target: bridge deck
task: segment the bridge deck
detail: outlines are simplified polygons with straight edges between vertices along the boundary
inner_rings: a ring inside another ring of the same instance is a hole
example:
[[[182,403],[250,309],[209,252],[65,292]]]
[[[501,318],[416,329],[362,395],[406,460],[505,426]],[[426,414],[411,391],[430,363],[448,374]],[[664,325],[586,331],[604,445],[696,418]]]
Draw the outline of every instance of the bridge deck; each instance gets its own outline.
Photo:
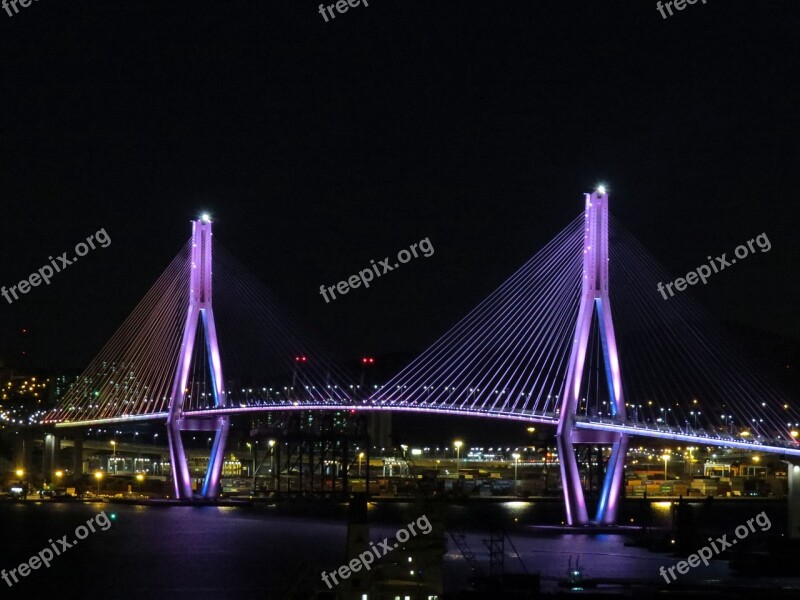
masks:
[[[575,415],[575,428],[622,433],[630,435],[695,444],[742,449],[791,456],[800,456],[800,444],[782,445],[776,440],[772,443],[762,438],[746,440],[712,431],[698,430],[682,430],[678,428],[633,421],[620,421]],[[333,411],[354,410],[412,412],[434,414],[442,414],[512,420],[532,423],[558,425],[558,415],[553,413],[508,413],[420,406],[385,406],[370,404],[319,404],[285,403],[187,411],[182,414],[187,417],[218,416],[273,411],[319,410]],[[150,420],[166,420],[167,412],[144,415],[134,415],[105,419],[56,423],[57,428],[92,426],[107,424],[120,424]]]

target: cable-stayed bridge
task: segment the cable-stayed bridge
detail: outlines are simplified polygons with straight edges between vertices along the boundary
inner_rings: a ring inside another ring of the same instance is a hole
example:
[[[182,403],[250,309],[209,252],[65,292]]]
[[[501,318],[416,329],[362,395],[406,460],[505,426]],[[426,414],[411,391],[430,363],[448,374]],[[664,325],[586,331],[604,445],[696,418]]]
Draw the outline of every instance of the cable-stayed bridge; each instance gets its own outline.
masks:
[[[176,498],[193,497],[182,439],[183,431],[215,432],[208,469],[200,496],[216,497],[231,414],[279,410],[339,410],[402,411],[461,415],[552,424],[556,429],[568,522],[589,523],[574,446],[580,443],[612,447],[595,520],[614,523],[630,435],[800,456],[796,428],[800,420],[793,402],[767,380],[749,358],[722,334],[712,318],[683,293],[666,300],[656,291],[657,283],[671,279],[608,211],[608,195],[601,189],[585,196],[585,210],[502,285],[393,378],[368,396],[298,327],[262,285],[219,245],[212,246],[212,223],[207,217],[193,222],[192,237],[46,420],[62,427],[166,419]]]

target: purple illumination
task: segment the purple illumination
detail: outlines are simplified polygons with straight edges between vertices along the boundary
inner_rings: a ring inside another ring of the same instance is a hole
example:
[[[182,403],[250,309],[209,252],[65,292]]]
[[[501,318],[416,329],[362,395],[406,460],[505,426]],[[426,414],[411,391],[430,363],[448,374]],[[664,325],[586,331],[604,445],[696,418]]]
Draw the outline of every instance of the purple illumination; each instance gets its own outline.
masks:
[[[800,449],[797,444],[783,445],[738,441],[729,437],[717,436],[705,436],[675,432],[667,432],[643,424],[635,425],[630,423],[608,422],[590,422],[581,417],[575,419],[573,435],[578,438],[578,432],[585,431],[602,432],[616,434],[622,433],[657,439],[667,439],[687,443],[717,447],[730,447],[753,451],[766,452],[782,456],[800,456]],[[555,414],[534,413],[526,414],[489,412],[488,410],[476,410],[450,409],[424,405],[416,406],[399,405],[395,406],[365,405],[357,405],[354,410],[376,412],[388,411],[465,416],[555,425],[559,422],[559,415]],[[266,411],[306,411],[312,409],[338,411],[354,409],[354,405],[335,402],[322,404],[315,400],[311,402],[292,404],[278,404],[267,407],[261,406],[237,407],[229,406],[216,409],[188,410],[183,413],[185,418],[222,416],[237,414],[260,413]],[[56,424],[56,428],[82,427],[167,418],[168,412],[117,418],[100,419]],[[609,443],[604,437],[602,443]]]
[[[719,340],[687,306],[683,295],[666,304],[648,288],[657,269],[608,213],[608,197],[603,188],[587,196],[584,212],[488,297],[366,401],[354,401],[342,381],[330,380],[329,361],[302,338],[284,334],[285,320],[264,298],[221,247],[216,249],[216,308],[221,320],[222,348],[267,348],[291,369],[291,378],[280,382],[283,392],[238,396],[235,389],[224,390],[223,359],[229,378],[240,365],[228,355],[221,356],[212,302],[212,237],[210,217],[193,222],[192,240],[175,258],[45,421],[59,428],[166,419],[176,498],[192,498],[192,483],[180,434],[189,430],[214,432],[214,442],[200,495],[210,498],[218,494],[230,414],[299,410],[398,411],[481,417],[556,425],[567,519],[571,525],[590,522],[574,450],[576,443],[612,446],[595,518],[600,523],[614,523],[622,484],[629,435],[800,457],[794,424],[800,417],[782,394],[775,393]],[[614,305],[618,315],[641,325],[643,339],[636,340],[629,327],[622,342],[627,374],[623,383],[609,295],[609,250],[614,253]],[[588,384],[585,370],[603,360],[610,404],[607,414],[590,412],[588,400],[605,400]],[[201,361],[213,394],[188,392],[198,383],[189,375]],[[247,344],[233,332],[237,324],[265,324]],[[626,415],[623,386],[629,397],[631,418]],[[609,220],[616,243],[609,249]],[[693,323],[692,329],[672,327],[674,323]],[[198,327],[202,328],[204,345],[197,346]],[[361,365],[374,365],[373,357],[364,356]]]
[[[215,406],[224,407],[223,377],[212,304],[212,224],[208,218],[193,221],[189,294],[189,304],[179,358],[170,400],[167,421],[168,438],[176,498],[186,499],[193,497],[191,479],[180,432],[186,429],[183,408],[187,381],[196,339],[198,320],[203,318],[203,327],[213,387]],[[226,416],[215,416],[207,423],[203,424],[202,429],[216,431],[201,494],[205,498],[217,497],[230,419]]]
[[[592,320],[596,309],[611,402],[611,414],[620,420],[625,420],[625,407],[623,398],[620,368],[609,298],[608,257],[608,197],[603,187],[593,193],[585,195],[586,201],[581,302],[576,324],[570,360],[566,376],[557,435],[561,473],[568,524],[585,524],[589,522],[578,465],[574,452],[573,435],[575,428],[574,416],[577,411]],[[623,475],[627,436],[620,432],[613,446],[601,494],[596,519],[603,524],[615,522],[618,498]],[[581,441],[592,441],[582,434]]]
[[[397,406],[402,404],[443,408],[459,411],[485,410],[494,413],[514,413],[522,415],[557,413],[571,345],[571,335],[579,305],[581,262],[580,252],[583,248],[583,218],[577,218],[487,298],[416,359],[371,396],[370,400],[377,405]]]

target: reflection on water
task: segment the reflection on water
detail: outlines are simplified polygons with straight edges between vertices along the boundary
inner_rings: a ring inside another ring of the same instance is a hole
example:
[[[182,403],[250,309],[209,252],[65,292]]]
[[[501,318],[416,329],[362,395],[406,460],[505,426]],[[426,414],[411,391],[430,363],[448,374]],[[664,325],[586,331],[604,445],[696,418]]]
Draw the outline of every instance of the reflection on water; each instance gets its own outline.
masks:
[[[215,598],[278,598],[298,579],[320,578],[321,570],[331,571],[344,564],[347,533],[347,506],[326,504],[280,507],[153,507],[80,504],[1,504],[0,525],[4,544],[0,545],[0,568],[13,569],[48,545],[48,541],[69,533],[101,510],[117,514],[111,529],[94,533],[55,559],[50,568],[33,571],[10,590],[4,590],[3,597],[28,597],[32,594],[55,593],[57,598],[84,598],[98,594],[103,598]],[[674,564],[676,558],[625,545],[623,535],[609,534],[589,536],[534,530],[532,525],[561,522],[561,505],[557,502],[510,502],[499,504],[449,505],[423,508],[432,521],[439,520],[447,531],[443,567],[444,590],[462,588],[472,570],[448,534],[460,532],[478,560],[488,567],[489,553],[485,542],[491,530],[505,529],[516,551],[505,545],[505,570],[518,573],[523,568],[541,574],[543,591],[554,587],[565,575],[569,563],[579,555],[585,577],[634,578],[657,582],[659,566]],[[694,508],[704,525],[723,533],[765,509],[778,529],[786,520],[786,511],[783,503],[706,505],[700,503]],[[369,540],[377,543],[423,513],[422,507],[407,502],[369,506]],[[685,579],[732,578],[726,563],[716,561],[707,568],[693,569]],[[658,502],[650,506],[650,525],[669,525],[672,515],[672,502]],[[626,504],[624,521],[643,519],[641,503]]]

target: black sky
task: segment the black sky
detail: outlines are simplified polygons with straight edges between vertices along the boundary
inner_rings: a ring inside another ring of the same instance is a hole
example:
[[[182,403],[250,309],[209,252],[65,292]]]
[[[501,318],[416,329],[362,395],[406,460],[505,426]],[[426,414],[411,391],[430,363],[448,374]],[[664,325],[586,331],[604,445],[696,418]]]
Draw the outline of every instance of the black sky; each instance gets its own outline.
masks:
[[[141,2],[40,0],[11,18],[0,11],[0,285],[10,286],[102,227],[113,241],[10,306],[0,298],[0,355],[12,359],[19,349],[18,330],[27,326],[35,336],[33,361],[46,368],[80,368],[90,360],[189,237],[189,221],[205,209],[215,216],[215,236],[339,355],[420,353],[582,211],[582,193],[603,180],[611,190],[612,212],[676,277],[764,231],[773,247],[691,291],[721,319],[796,340],[800,333],[797,311],[798,210],[800,7],[795,1],[707,0],[663,20],[651,0],[537,0],[508,2],[373,0],[325,24],[313,2]],[[373,284],[326,305],[318,291],[427,236],[436,255],[410,263]]]

